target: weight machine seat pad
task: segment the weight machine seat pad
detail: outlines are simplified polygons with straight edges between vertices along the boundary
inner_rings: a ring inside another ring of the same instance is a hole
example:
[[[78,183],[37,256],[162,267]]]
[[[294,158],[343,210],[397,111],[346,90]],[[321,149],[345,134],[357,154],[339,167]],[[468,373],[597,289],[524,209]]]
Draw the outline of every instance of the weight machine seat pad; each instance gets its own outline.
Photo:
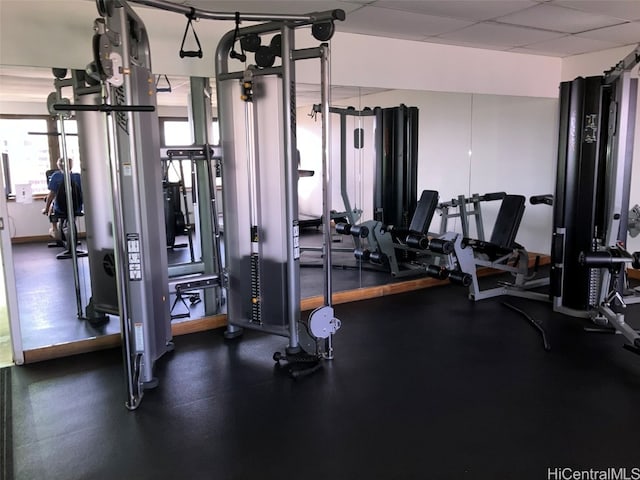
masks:
[[[515,250],[522,249],[522,247],[514,242],[513,248],[505,248],[490,242],[467,238],[463,238],[462,243],[462,247],[470,247],[475,251],[487,255],[491,261],[493,261],[504,256],[512,254]]]
[[[496,220],[489,243],[494,245],[501,249],[508,250],[512,250],[517,247],[515,240],[524,213],[526,200],[524,196],[518,195],[506,195],[503,199]]]
[[[437,191],[429,190],[424,190],[422,193],[413,216],[408,230],[412,233],[423,235],[427,234],[438,204],[439,194]]]

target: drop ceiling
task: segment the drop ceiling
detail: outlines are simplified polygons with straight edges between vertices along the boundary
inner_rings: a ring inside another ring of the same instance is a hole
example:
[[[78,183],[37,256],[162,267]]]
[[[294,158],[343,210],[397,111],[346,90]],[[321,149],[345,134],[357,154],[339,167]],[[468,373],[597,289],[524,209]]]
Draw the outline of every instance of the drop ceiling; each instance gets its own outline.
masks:
[[[342,8],[347,14],[346,21],[335,23],[338,31],[408,40],[558,57],[563,57],[640,43],[640,0],[378,0],[374,1],[356,0],[173,0],[180,3],[212,11],[226,12],[279,13],[303,14],[315,11]],[[0,100],[42,101],[52,89],[52,78],[50,72],[43,69],[12,69],[3,66],[0,70]],[[184,105],[189,86],[185,78],[171,78],[174,95],[159,95],[159,104],[170,105]],[[364,91],[346,87],[336,87],[332,93],[332,99],[350,98],[376,91],[372,88]],[[317,87],[301,87],[299,102],[304,105],[305,97],[315,98]]]
[[[640,43],[640,0],[379,0],[375,1],[355,0],[239,0],[233,1],[189,0],[178,2],[203,9],[230,12],[239,11],[261,13],[285,13],[300,14],[315,11],[342,8],[347,14],[346,21],[336,23],[337,31],[426,42],[559,57],[563,57]]]

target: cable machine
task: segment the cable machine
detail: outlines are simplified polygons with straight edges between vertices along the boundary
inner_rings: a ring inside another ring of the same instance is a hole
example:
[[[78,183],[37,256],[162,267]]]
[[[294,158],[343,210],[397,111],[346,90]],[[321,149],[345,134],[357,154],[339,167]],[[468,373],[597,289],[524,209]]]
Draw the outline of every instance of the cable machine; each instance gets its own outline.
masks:
[[[324,306],[317,309],[304,321],[300,321],[300,255],[298,209],[298,170],[296,137],[295,62],[306,59],[319,59],[321,72],[320,86],[324,113],[329,111],[329,46],[324,42],[319,47],[296,50],[294,43],[295,28],[311,24],[313,36],[323,42],[330,39],[334,31],[333,21],[344,19],[344,11],[334,10],[247,27],[228,32],[218,45],[216,58],[218,109],[223,160],[222,165],[223,201],[228,317],[227,337],[232,338],[240,334],[244,327],[287,337],[288,343],[285,354],[276,353],[273,360],[286,362],[293,376],[308,373],[319,367],[319,358],[333,358],[332,336],[341,325],[334,315],[331,297],[330,167],[328,148],[329,115],[322,115],[323,169]],[[245,51],[255,51],[255,64],[236,71],[230,69],[229,58],[246,61]],[[261,45],[262,37],[275,33],[268,46]],[[234,49],[237,40],[242,47],[241,54]],[[279,66],[273,66],[277,56],[281,59]]]
[[[640,253],[632,255],[626,251],[626,245],[638,80],[631,77],[630,70],[640,62],[640,46],[610,70],[601,75],[564,82],[560,85],[560,131],[557,181],[554,199],[554,228],[552,245],[551,294],[555,310],[568,315],[589,318],[596,323],[619,331],[629,343],[625,347],[640,354],[640,335],[624,322],[626,275],[627,266],[640,267]]]

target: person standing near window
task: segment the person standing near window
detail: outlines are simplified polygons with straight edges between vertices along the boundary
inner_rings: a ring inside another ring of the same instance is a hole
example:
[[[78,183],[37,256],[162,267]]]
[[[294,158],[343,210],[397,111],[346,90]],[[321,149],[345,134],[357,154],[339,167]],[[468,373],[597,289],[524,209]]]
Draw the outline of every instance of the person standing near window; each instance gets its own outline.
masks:
[[[63,227],[58,225],[60,220],[67,220],[68,212],[67,207],[66,192],[64,180],[64,159],[60,158],[57,162],[58,170],[53,173],[50,178],[48,184],[49,191],[45,201],[45,206],[41,213],[49,216],[51,224],[49,231],[50,235],[57,240],[61,240],[63,236],[61,229]],[[83,207],[81,183],[81,174],[72,172],[70,174],[71,179],[72,195],[74,210],[74,216],[78,216],[82,214]],[[73,165],[71,157],[69,160],[69,170],[71,170]]]

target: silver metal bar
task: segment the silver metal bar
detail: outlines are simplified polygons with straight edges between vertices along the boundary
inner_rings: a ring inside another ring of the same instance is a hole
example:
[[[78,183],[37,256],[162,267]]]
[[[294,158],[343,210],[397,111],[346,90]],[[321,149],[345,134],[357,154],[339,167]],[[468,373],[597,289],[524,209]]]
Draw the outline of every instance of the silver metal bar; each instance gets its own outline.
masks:
[[[115,269],[118,304],[118,314],[120,319],[127,392],[127,398],[126,407],[131,410],[137,408],[142,398],[142,389],[135,383],[132,360],[131,335],[132,329],[128,303],[127,280],[127,268],[125,256],[126,248],[124,234],[124,215],[119,201],[120,183],[119,167],[117,159],[117,142],[115,138],[115,131],[117,127],[113,115],[108,114],[107,131],[108,159],[110,166],[110,180],[112,193],[113,227]]]
[[[280,75],[282,70],[281,66],[277,66],[273,67],[257,69],[253,70],[252,75],[253,77],[273,75]],[[218,81],[223,81],[231,79],[235,79],[239,80],[243,79],[245,75],[245,70],[234,72],[215,75]]]
[[[216,243],[215,233],[217,220],[212,209],[212,199],[215,195],[215,181],[212,181],[212,169],[209,161],[203,162],[198,161],[195,165],[197,182],[198,215],[201,261],[204,267],[203,273],[210,274],[219,274],[216,261],[221,253]],[[200,77],[191,77],[190,82],[190,117],[195,144],[199,146],[204,145],[203,153],[205,159],[211,158],[209,144],[210,130],[212,122],[211,103],[210,99],[205,92],[210,93],[209,79]],[[204,306],[205,314],[209,315],[217,313],[219,300],[215,291],[211,290],[204,293]]]
[[[227,20],[234,21],[236,18],[236,12],[217,12],[209,10],[191,7],[186,5],[178,4],[164,0],[128,0],[132,3],[144,5],[187,15],[193,15],[197,18],[216,20]],[[344,12],[341,10],[331,10],[333,11],[316,12],[305,15],[279,14],[253,13],[240,13],[240,19],[246,21],[288,21],[301,22],[305,24],[333,19],[340,20],[344,18]]]
[[[297,221],[296,209],[297,203],[297,175],[296,146],[295,103],[295,67],[289,53],[294,49],[294,32],[292,27],[286,24],[281,27],[282,48],[283,120],[285,171],[286,224],[287,252],[288,261],[287,266],[287,306],[289,326],[289,347],[295,349],[299,347],[298,325],[300,310],[300,291],[298,278],[299,261],[296,257],[295,250],[298,246],[294,245],[294,228],[299,228],[297,223],[294,227],[293,221]]]
[[[607,72],[605,72],[605,83],[611,84],[611,83],[615,82],[620,75],[633,69],[640,61],[640,44],[635,49],[622,60],[614,67]]]
[[[205,266],[204,262],[200,261],[200,262],[187,263],[172,265],[168,266],[168,275],[170,278],[179,276],[183,275],[205,273]]]
[[[75,226],[75,214],[73,202],[73,197],[71,177],[67,148],[63,114],[58,115],[60,125],[62,156],[64,160],[63,171],[65,190],[65,194],[67,205],[67,217],[69,236],[67,240],[72,262],[74,284],[77,312],[77,318],[83,318],[83,310],[80,287],[77,250],[77,234]]]
[[[633,159],[637,90],[637,79],[632,79],[630,72],[625,72],[619,78],[615,85],[615,101],[610,108],[609,156],[607,164],[606,184],[611,186],[606,205],[606,214],[609,221],[608,229],[606,233],[606,245],[611,246],[619,244],[626,245],[630,190],[631,184],[631,172]]]
[[[324,258],[324,303],[328,306],[332,306],[332,264],[331,247],[332,243],[331,238],[331,178],[330,145],[329,137],[330,133],[330,93],[329,48],[328,44],[324,44],[320,47],[322,51],[321,62],[321,88],[322,118],[322,161],[323,183],[322,191],[323,203],[323,240],[325,251]]]

